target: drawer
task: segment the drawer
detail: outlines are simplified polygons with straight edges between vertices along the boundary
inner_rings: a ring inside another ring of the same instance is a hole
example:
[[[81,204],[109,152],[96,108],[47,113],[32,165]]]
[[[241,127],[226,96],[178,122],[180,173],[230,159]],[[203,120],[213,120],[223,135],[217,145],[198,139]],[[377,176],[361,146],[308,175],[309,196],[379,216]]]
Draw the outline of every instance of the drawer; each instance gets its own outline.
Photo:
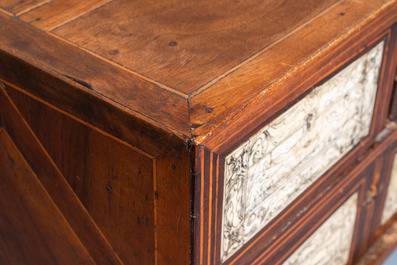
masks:
[[[386,161],[385,167],[387,167],[386,175],[384,175],[385,183],[387,188],[385,194],[384,192],[385,198],[383,205],[380,224],[383,226],[394,217],[397,212],[397,152],[396,148],[390,155]],[[391,166],[387,164],[391,164]]]
[[[397,192],[397,143],[389,143],[385,152],[378,157],[377,162],[377,169],[375,173],[373,181],[369,188],[369,192],[374,198],[373,203],[369,204],[366,224],[368,237],[367,244],[362,247],[361,253],[368,252],[359,260],[358,265],[369,265],[382,264],[397,246],[397,200],[396,196]],[[366,245],[369,247],[367,251]]]
[[[394,174],[397,148],[397,132],[393,131],[381,142],[372,147],[363,160],[358,159],[355,166],[351,166],[346,173],[342,174],[331,182],[327,191],[319,193],[321,198],[315,204],[310,206],[308,213],[303,215],[289,228],[268,248],[272,250],[265,250],[266,255],[261,254],[262,260],[258,259],[258,263],[265,261],[271,264],[292,264],[296,265],[305,264],[356,264],[372,245],[380,234],[385,233],[384,229],[393,223],[396,219],[397,208],[395,202],[395,191],[393,178]],[[383,230],[374,232],[379,228],[379,223]]]
[[[377,92],[379,75],[382,63],[384,44],[383,39],[368,51],[360,56],[335,75],[314,88],[298,102],[253,135],[225,158],[221,255],[224,262],[266,226],[292,202],[357,145],[370,133],[371,125]]]
[[[301,265],[338,264],[347,264],[349,260],[354,233],[354,229],[357,224],[357,216],[360,210],[360,206],[358,202],[359,192],[355,191],[354,193],[348,193],[349,197],[333,204],[332,207],[328,206],[331,210],[329,217],[327,213],[314,217],[315,220],[320,220],[308,229],[308,233],[306,233],[300,238],[298,247],[293,247],[289,250],[291,254],[280,264],[287,265]]]
[[[359,159],[349,166],[340,174],[329,178],[326,186],[315,185],[306,190],[304,194],[295,202],[299,211],[291,211],[290,207],[278,217],[278,221],[273,223],[261,231],[260,235],[253,238],[223,264],[286,264],[290,265],[325,264],[353,264],[359,260],[369,248],[379,234],[383,231],[376,233],[379,221],[382,215],[381,206],[384,192],[382,186],[383,180],[382,176],[386,169],[390,172],[389,161],[395,160],[392,150],[397,151],[396,143],[397,132],[393,131],[384,141],[369,150],[368,154],[364,160]],[[387,226],[394,220],[396,215],[393,210],[394,217],[387,220]]]
[[[378,217],[374,221],[374,225],[376,228],[372,234],[372,242],[382,233],[395,221],[397,220],[397,152],[397,144],[393,142],[388,148],[387,152],[383,155],[382,159],[381,168],[378,187],[376,192],[381,196],[378,196],[375,211],[378,213],[374,216]]]
[[[201,247],[196,248],[195,260],[199,265],[201,261],[210,264],[243,264],[260,263],[279,264],[287,260],[287,256],[276,256],[285,249],[295,248],[286,241],[278,241],[285,236],[292,237],[296,233],[306,234],[310,226],[318,228],[327,223],[325,219],[318,223],[316,215],[307,215],[315,205],[321,205],[328,217],[338,210],[332,205],[341,205],[349,199],[340,197],[337,189],[329,193],[336,183],[354,179],[361,184],[358,193],[357,205],[364,205],[360,219],[360,229],[365,229],[365,233],[358,235],[358,243],[352,247],[352,251],[347,258],[350,263],[362,256],[368,247],[376,229],[374,221],[366,222],[365,218],[372,220],[368,213],[375,214],[379,203],[378,199],[372,198],[375,172],[380,168],[374,161],[379,154],[374,155],[370,149],[385,138],[386,133],[380,133],[385,126],[390,89],[386,83],[391,80],[384,72],[392,66],[389,57],[391,37],[390,32],[386,31],[357,49],[357,53],[334,59],[338,64],[315,85],[306,89],[304,93],[291,98],[283,108],[275,107],[250,133],[234,138],[230,137],[218,152],[202,147],[196,151],[195,214],[194,244]],[[336,196],[332,204],[321,202],[326,196]],[[303,225],[289,231],[304,219],[311,224],[307,226]],[[360,162],[365,155],[369,159],[365,165]],[[274,249],[274,254],[269,253],[270,249]],[[358,168],[351,171],[355,164]],[[345,195],[347,190],[342,188]]]
[[[317,185],[311,187],[295,202],[298,206],[290,207],[279,216],[277,222],[273,222],[250,240],[230,258],[222,264],[286,264],[290,265],[327,264],[352,264],[354,259],[359,256],[362,248],[367,246],[362,242],[368,242],[369,226],[365,221],[369,213],[368,207],[372,202],[372,197],[367,196],[369,188],[376,170],[376,156],[356,164],[346,172],[334,177],[328,181],[326,186]],[[290,209],[295,207],[300,210],[294,211]]]

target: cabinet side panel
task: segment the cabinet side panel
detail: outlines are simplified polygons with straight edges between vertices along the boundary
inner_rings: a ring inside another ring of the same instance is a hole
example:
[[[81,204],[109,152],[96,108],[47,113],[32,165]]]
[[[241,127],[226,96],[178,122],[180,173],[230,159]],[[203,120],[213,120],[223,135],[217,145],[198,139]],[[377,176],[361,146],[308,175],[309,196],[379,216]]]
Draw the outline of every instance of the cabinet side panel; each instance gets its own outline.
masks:
[[[67,265],[71,264],[94,265],[92,258],[84,247],[75,233],[41,184],[37,176],[28,163],[24,160],[23,155],[6,132],[4,128],[0,128],[0,176],[0,187],[2,191],[0,198],[0,229],[1,233],[0,242],[1,249],[0,258],[0,264],[29,264],[33,265],[46,264],[62,264]]]
[[[19,109],[31,128],[63,174],[71,187],[119,256],[125,264],[154,264],[154,256],[155,252],[154,243],[154,209],[153,186],[153,159],[144,153],[94,128],[75,119],[12,88],[7,86],[7,92]]]
[[[177,265],[183,265],[190,264],[190,206],[191,202],[190,195],[190,187],[191,183],[190,174],[190,165],[191,157],[188,148],[182,144],[173,148],[163,156],[156,158],[156,192],[155,190],[157,221],[157,265],[166,265],[170,264]]]

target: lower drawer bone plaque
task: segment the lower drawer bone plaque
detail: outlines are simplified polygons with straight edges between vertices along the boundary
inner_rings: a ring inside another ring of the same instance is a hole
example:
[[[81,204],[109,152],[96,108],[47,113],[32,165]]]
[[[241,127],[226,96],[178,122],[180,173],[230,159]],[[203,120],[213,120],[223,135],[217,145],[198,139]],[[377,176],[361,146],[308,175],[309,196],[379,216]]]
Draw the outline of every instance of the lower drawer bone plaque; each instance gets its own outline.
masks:
[[[397,211],[397,154],[395,154],[394,157],[391,174],[388,188],[386,196],[386,199],[382,215],[381,224],[384,225]]]
[[[306,96],[266,126],[226,157],[225,162],[222,232],[221,253],[221,260],[225,261],[263,228],[306,189],[339,160],[359,143],[361,139],[369,134],[376,95],[384,45],[383,41],[370,50],[323,84],[315,88]]]
[[[292,254],[283,264],[284,265],[346,265],[348,261],[355,223],[357,208],[357,193],[355,193],[341,206],[294,252]]]

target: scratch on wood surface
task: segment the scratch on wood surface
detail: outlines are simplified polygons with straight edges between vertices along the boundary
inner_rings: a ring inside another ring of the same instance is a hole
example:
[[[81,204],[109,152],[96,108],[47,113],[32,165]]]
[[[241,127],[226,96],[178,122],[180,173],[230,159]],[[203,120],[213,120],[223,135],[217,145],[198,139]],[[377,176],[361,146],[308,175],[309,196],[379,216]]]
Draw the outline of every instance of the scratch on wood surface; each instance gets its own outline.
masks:
[[[61,74],[65,77],[85,87],[91,90],[93,90],[93,86],[89,83],[79,79],[78,79],[67,75]]]
[[[180,213],[177,224],[177,233],[179,231],[179,227],[181,219],[181,213]]]

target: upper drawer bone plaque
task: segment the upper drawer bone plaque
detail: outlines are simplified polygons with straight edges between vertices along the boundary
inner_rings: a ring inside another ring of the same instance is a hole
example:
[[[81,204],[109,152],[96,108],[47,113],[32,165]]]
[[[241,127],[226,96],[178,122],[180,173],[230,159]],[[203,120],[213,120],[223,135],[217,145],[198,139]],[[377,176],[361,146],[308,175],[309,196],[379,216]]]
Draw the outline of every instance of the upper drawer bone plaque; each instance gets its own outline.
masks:
[[[225,164],[221,256],[221,260],[225,261],[274,218],[306,189],[356,145],[361,139],[369,134],[376,96],[378,80],[382,59],[384,43],[383,41],[370,50],[323,84],[315,88],[301,100],[263,128],[226,157]]]

